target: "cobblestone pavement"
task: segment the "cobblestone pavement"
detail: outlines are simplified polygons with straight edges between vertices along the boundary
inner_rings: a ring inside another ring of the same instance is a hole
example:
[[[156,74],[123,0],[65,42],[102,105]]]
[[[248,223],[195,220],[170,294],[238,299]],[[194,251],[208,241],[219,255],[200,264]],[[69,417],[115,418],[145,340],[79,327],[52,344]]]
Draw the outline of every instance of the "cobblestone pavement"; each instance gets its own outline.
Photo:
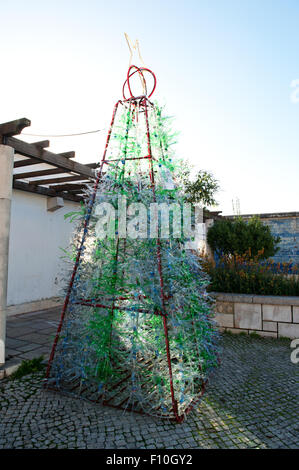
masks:
[[[224,334],[223,340],[222,364],[211,379],[208,389],[201,402],[188,416],[183,424],[174,424],[138,414],[128,413],[41,390],[42,374],[29,375],[18,380],[6,379],[0,382],[0,448],[139,448],[162,449],[221,448],[299,448],[298,393],[298,366],[290,362],[290,341]]]

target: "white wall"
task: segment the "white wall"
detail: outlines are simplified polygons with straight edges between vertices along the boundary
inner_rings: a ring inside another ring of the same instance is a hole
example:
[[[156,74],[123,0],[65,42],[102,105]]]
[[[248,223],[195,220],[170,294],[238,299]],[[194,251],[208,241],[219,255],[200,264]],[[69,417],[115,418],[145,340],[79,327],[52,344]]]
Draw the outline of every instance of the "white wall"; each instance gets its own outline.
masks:
[[[68,219],[64,221],[64,214],[79,209],[80,204],[69,201],[64,201],[64,207],[52,212],[47,212],[47,197],[14,189],[11,210],[11,223],[9,249],[8,288],[7,306],[14,305],[37,300],[50,298],[61,294],[61,277],[63,262],[60,258],[63,254],[59,247],[67,248],[74,226]]]

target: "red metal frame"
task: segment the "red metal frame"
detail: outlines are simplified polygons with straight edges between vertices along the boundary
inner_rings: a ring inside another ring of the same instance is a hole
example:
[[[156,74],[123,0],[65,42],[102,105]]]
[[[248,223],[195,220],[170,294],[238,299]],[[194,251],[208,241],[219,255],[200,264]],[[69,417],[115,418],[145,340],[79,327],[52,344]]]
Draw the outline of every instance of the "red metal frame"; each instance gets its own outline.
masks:
[[[127,78],[123,85],[123,89],[122,91],[124,100],[128,100],[127,99],[125,95],[125,88],[126,84],[128,85],[128,89],[130,94],[130,98],[128,99],[137,99],[133,96],[130,83],[130,78],[137,72],[138,72],[142,79],[145,85],[146,93],[145,93],[148,98],[150,98],[153,94],[156,88],[156,84],[157,82],[155,74],[149,69],[144,67],[140,68],[134,65],[131,65],[128,70],[127,74]],[[150,73],[154,79],[154,83],[153,88],[150,94],[149,95],[147,94],[146,81],[143,74],[144,71]],[[132,72],[131,71],[132,69],[136,69]]]
[[[148,111],[148,106],[155,107],[148,99],[153,93],[156,87],[156,78],[153,72],[148,69],[131,66],[128,71],[126,80],[123,86],[123,94],[127,82],[131,97],[126,99],[124,94],[124,101],[119,100],[115,105],[103,155],[97,176],[87,208],[87,213],[84,220],[83,227],[83,234],[77,251],[77,255],[64,303],[59,324],[53,344],[49,360],[45,378],[45,387],[54,390],[48,384],[48,380],[57,345],[71,294],[75,278],[79,266],[82,251],[85,241],[96,193],[102,176],[103,165],[115,160],[106,160],[106,156],[119,104],[130,102],[130,108],[136,106],[137,101],[145,114],[148,155],[137,159],[149,159],[149,175],[153,196],[153,201],[156,202],[154,170],[153,169],[153,159],[149,124]],[[156,246],[156,253],[159,276],[162,310],[154,313],[162,317],[165,339],[165,343],[169,376],[169,382],[171,394],[172,409],[173,417],[160,415],[163,417],[174,420],[177,422],[182,422],[185,416],[199,400],[204,391],[206,382],[202,383],[199,396],[188,405],[183,414],[179,415],[177,402],[175,398],[170,351],[167,320],[167,308],[166,303],[169,297],[164,295],[164,286],[161,253],[161,241],[158,235]],[[144,81],[143,71],[151,73],[154,79],[154,86],[149,96],[145,96],[133,97],[130,84],[130,77],[137,72],[142,75]],[[108,308],[104,304],[92,302],[90,299],[82,299],[76,304],[99,308]],[[120,308],[115,305],[118,300],[127,299],[127,297],[120,296],[112,299],[114,304],[109,307],[111,310],[111,334],[113,329],[113,311]],[[120,405],[114,405],[109,403],[112,399],[102,401],[104,405],[120,408],[128,400],[124,399]],[[117,243],[116,263],[117,263],[118,245]],[[146,312],[146,309],[140,309],[139,312]],[[99,402],[99,397],[94,401]],[[136,158],[128,158],[128,160],[132,160]],[[128,137],[128,127],[126,137]],[[126,381],[124,378],[121,382]],[[125,161],[127,160],[125,155]]]

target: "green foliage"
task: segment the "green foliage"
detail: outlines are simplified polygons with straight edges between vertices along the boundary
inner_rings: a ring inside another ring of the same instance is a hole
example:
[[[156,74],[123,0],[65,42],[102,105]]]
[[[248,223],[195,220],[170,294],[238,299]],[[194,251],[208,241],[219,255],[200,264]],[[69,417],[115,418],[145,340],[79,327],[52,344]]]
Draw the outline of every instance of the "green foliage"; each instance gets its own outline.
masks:
[[[43,363],[44,358],[41,355],[40,357],[32,359],[33,360],[23,360],[21,364],[17,370],[9,377],[12,379],[19,379],[26,375],[33,373],[38,372],[43,370],[45,366]]]
[[[204,266],[211,280],[208,290],[218,292],[263,295],[299,296],[299,288],[298,267],[292,267],[293,274],[287,275],[290,268],[290,264],[286,263],[277,268],[278,273],[274,273],[271,267],[271,263],[264,265],[259,263],[258,256],[252,259],[248,259],[248,253],[243,256],[236,255],[232,256],[228,255],[222,257],[218,265],[208,260],[204,260]]]
[[[68,213],[64,214],[64,220],[69,219],[70,224],[71,223],[75,220],[76,220],[81,217],[85,215],[85,207],[83,202],[82,201],[80,202],[81,208],[79,211],[72,211]]]
[[[201,203],[206,206],[213,206],[218,205],[214,197],[215,194],[219,189],[218,181],[214,178],[212,174],[204,170],[200,170],[197,174],[194,181],[190,181],[189,171],[185,171],[184,178],[184,186],[185,198],[186,202],[195,203]]]
[[[217,220],[211,227],[208,232],[207,239],[209,244],[214,252],[218,254],[236,254],[243,255],[247,252],[254,257],[258,255],[259,259],[264,259],[273,256],[280,248],[276,246],[280,241],[280,237],[272,235],[269,226],[263,224],[258,217],[253,217],[247,222],[239,216],[233,220],[227,219]]]
[[[262,337],[258,334],[256,332],[253,332],[249,333],[249,336],[256,339],[262,339]]]

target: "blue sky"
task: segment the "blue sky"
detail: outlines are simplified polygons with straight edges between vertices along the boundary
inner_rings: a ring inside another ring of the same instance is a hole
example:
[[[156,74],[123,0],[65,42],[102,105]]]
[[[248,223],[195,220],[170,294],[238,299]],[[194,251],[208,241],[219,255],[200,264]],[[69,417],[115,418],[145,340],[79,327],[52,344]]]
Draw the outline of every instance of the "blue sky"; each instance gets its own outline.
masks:
[[[299,102],[291,101],[291,82],[299,78],[299,2],[288,0],[147,0],[108,1],[99,0],[73,1],[63,0],[50,2],[29,0],[2,3],[0,37],[2,65],[0,79],[2,92],[0,112],[0,123],[24,116],[32,120],[32,127],[23,132],[54,134],[69,133],[102,128],[106,129],[110,121],[114,102],[121,97],[121,90],[129,60],[129,52],[123,35],[126,31],[132,39],[139,39],[142,55],[146,65],[156,73],[158,82],[155,98],[165,105],[168,114],[175,116],[174,127],[180,132],[177,154],[186,158],[197,168],[211,171],[220,182],[221,190],[218,195],[219,209],[227,214],[232,212],[232,198],[239,198],[242,213],[298,211],[299,135]],[[101,159],[105,136],[104,131],[99,134],[63,139],[51,138],[52,151],[76,150],[77,159],[86,163]],[[42,140],[26,136],[26,141]]]

